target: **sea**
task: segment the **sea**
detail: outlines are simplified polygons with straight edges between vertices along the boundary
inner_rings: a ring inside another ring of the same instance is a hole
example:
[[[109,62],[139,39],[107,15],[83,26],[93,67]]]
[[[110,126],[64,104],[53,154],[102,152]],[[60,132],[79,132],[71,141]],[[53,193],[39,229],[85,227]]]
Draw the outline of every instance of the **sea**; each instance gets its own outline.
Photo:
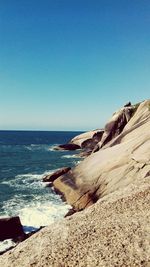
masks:
[[[66,143],[81,132],[53,131],[0,131],[0,218],[10,216],[19,216],[25,232],[28,233],[33,231],[39,228],[50,224],[63,217],[71,207],[61,200],[60,196],[56,194],[52,188],[47,186],[47,184],[42,182],[42,178],[46,175],[52,173],[62,167],[72,167],[78,164],[81,160],[78,151],[60,151],[54,150],[55,146]],[[15,246],[15,243],[11,240],[6,240],[0,243],[0,252],[6,250],[11,246]]]

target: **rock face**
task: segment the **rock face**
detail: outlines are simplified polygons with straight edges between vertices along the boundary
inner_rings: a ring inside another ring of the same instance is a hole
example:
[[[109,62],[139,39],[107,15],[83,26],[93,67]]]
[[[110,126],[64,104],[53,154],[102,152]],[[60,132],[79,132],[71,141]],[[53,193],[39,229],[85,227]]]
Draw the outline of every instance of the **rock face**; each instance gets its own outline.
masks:
[[[23,228],[20,221],[20,218],[17,216],[18,217],[2,218],[0,220],[0,241],[2,241],[6,239],[22,239],[22,241],[25,237],[25,234],[23,230]]]
[[[130,102],[121,109],[113,114],[113,115],[109,122],[105,125],[104,132],[104,133],[99,143],[98,142],[98,147],[100,148],[104,146],[117,136],[122,132],[124,128],[131,118],[135,108],[134,105],[132,107]]]
[[[101,148],[103,147],[121,133],[126,125],[134,114],[136,107],[129,102],[129,103],[125,104],[124,107],[119,110],[119,111],[115,112],[109,122],[106,124],[104,129],[99,129],[92,131],[86,132],[75,137],[68,143],[63,145],[59,145],[56,149],[57,150],[72,150],[83,149],[83,153],[81,153],[81,155],[86,156],[90,155],[92,152],[96,152]]]
[[[97,143],[100,142],[101,139],[104,132],[104,130],[96,130],[92,131],[86,132],[75,137],[71,140],[70,141],[69,143],[57,146],[55,149],[56,150],[73,150],[82,149],[89,154],[94,148]]]
[[[97,144],[101,141],[104,131],[105,130],[103,130],[95,132],[91,138],[84,140],[81,144],[81,148],[87,153],[88,153],[87,155],[91,153]]]
[[[71,168],[69,167],[64,167],[55,172],[51,174],[46,176],[43,178],[43,182],[53,182],[55,179],[71,170]]]
[[[125,126],[122,132],[96,153],[92,154],[83,161],[69,173],[60,177],[54,181],[54,187],[62,193],[69,204],[73,206],[74,209],[81,210],[96,202],[100,198],[108,194],[126,186],[134,181],[134,180],[139,178],[144,179],[150,170],[150,113],[149,109],[150,101],[144,101],[139,106],[135,113]],[[101,144],[105,144],[105,135],[102,138]],[[121,117],[117,113],[117,118]],[[125,116],[123,120],[128,120]],[[123,113],[125,112],[123,108]]]
[[[82,148],[86,147],[85,146],[85,145],[82,144],[88,140],[92,140],[94,138],[93,142],[94,141],[96,141],[96,135],[97,137],[97,142],[99,142],[103,134],[104,130],[102,129],[99,129],[95,130],[87,132],[84,133],[74,137],[70,142],[71,143],[78,145]]]
[[[75,137],[70,141],[72,143],[80,145],[80,146],[82,150],[82,153],[81,151],[80,155],[85,157],[86,156],[90,155],[98,143],[101,141],[104,131],[103,129],[99,129],[97,130],[86,132]]]

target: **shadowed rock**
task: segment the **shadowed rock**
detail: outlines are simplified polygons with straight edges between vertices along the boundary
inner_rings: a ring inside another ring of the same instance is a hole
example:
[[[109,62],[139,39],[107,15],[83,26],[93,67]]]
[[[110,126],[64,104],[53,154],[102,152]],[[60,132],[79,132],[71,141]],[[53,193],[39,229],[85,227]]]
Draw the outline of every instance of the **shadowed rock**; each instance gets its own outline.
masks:
[[[126,107],[127,107],[131,106],[131,102],[130,101],[128,102],[123,106]]]
[[[87,152],[89,155],[89,152],[93,152],[91,151],[95,148],[96,144],[98,144],[100,141],[103,135],[104,131],[105,130],[101,130],[101,131],[94,133],[93,137],[85,140],[85,141],[82,142],[81,146],[82,150],[83,148],[86,154]]]
[[[43,182],[53,182],[55,179],[71,170],[71,168],[69,167],[64,167],[55,172],[51,174],[46,176],[43,178]]]
[[[63,144],[58,146],[53,149],[55,150],[67,150],[71,151],[80,149],[82,148],[78,145],[69,143],[67,144]]]
[[[77,136],[73,138],[70,142],[71,143],[76,144],[81,146],[82,152],[80,154],[81,157],[86,157],[90,155],[95,147],[100,141],[103,135],[104,131],[103,129],[99,129],[97,130],[86,132]]]
[[[129,102],[121,109],[113,114],[112,118],[109,121],[105,126],[104,131],[104,133],[100,141],[96,147],[94,148],[94,152],[96,152],[96,151],[104,146],[117,136],[122,132],[124,128],[131,118],[135,109],[135,107],[130,105],[132,104]]]
[[[0,221],[0,240],[2,241],[6,239],[10,239],[17,240],[21,241],[22,240],[25,238],[25,234],[23,230],[23,228],[21,224],[20,219],[17,215],[16,217],[5,218],[1,218]]]
[[[103,135],[104,131],[103,129],[97,129],[99,130],[95,130],[87,132],[86,132],[77,136],[76,136],[66,144],[63,144],[58,146],[53,149],[56,150],[71,150],[69,151],[75,150],[82,149],[81,156],[88,156],[93,150],[96,145],[97,144],[99,143]]]
[[[80,148],[82,144],[85,140],[93,138],[94,134],[99,132],[103,132],[103,131],[102,129],[98,129],[96,130],[90,131],[80,134],[76,136],[72,139],[71,140],[69,143],[76,144],[80,146]]]

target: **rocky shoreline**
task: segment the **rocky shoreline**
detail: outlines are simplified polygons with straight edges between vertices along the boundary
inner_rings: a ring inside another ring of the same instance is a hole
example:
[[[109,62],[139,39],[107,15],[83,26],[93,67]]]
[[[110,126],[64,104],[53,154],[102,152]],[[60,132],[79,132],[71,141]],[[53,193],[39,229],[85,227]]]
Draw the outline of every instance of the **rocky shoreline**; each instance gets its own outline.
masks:
[[[68,144],[59,145],[56,149],[73,150],[80,149],[80,155],[84,157],[83,161],[75,167],[71,169],[66,167],[48,176],[43,178],[43,182],[47,182],[56,189],[72,207],[68,217],[52,225],[45,228],[23,242],[9,252],[0,257],[0,264],[7,267],[19,266],[37,266],[41,267],[50,266],[87,266],[91,267],[100,266],[118,267],[125,266],[150,266],[150,212],[149,208],[150,198],[150,100],[146,100],[133,106],[129,101],[125,106],[115,113],[103,129],[99,129],[82,134],[70,140]]]

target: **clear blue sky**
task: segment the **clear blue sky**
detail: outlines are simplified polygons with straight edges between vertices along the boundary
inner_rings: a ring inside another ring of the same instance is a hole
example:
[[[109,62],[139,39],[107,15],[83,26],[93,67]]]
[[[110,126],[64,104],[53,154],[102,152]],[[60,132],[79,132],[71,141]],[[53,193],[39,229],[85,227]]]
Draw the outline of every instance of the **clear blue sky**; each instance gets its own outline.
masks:
[[[41,0],[0,0],[0,129],[28,129],[51,130],[84,130],[102,127],[111,114],[129,100],[134,103],[149,98],[150,88],[150,0],[144,0]]]

